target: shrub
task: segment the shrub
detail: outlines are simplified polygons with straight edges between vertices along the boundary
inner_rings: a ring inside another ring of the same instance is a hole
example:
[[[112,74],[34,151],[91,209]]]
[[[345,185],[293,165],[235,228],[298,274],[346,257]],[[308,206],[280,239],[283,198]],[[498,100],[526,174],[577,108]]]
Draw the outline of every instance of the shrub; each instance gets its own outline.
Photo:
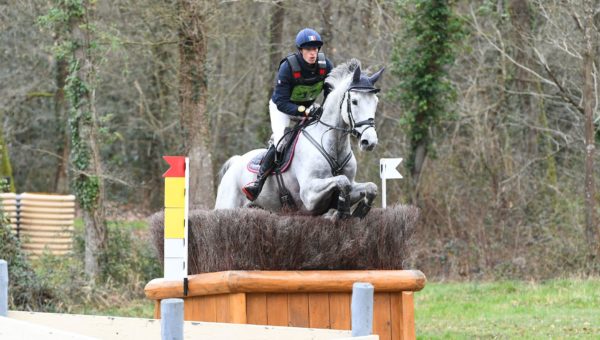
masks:
[[[36,310],[43,309],[45,305],[49,304],[53,297],[52,292],[45,283],[37,277],[21,247],[20,241],[15,234],[3,219],[0,223],[0,259],[6,260],[8,264],[9,282],[9,308],[23,310]]]

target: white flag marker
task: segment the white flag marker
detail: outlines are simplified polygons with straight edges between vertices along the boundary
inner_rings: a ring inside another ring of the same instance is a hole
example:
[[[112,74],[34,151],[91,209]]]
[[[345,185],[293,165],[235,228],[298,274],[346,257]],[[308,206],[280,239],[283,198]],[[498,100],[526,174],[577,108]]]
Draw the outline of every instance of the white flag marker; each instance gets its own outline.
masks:
[[[386,179],[400,179],[404,177],[398,172],[397,168],[403,160],[402,158],[381,158],[380,161],[380,176],[382,180],[382,207],[386,209]]]

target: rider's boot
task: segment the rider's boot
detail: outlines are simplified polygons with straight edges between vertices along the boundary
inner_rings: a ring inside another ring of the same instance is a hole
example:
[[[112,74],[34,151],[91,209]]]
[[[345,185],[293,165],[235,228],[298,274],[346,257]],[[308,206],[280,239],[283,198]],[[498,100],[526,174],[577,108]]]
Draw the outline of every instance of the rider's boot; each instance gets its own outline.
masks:
[[[250,201],[254,201],[259,195],[266,180],[270,174],[273,169],[274,165],[275,157],[277,151],[275,145],[271,145],[264,157],[263,157],[257,178],[255,181],[248,184],[242,188],[243,192]]]

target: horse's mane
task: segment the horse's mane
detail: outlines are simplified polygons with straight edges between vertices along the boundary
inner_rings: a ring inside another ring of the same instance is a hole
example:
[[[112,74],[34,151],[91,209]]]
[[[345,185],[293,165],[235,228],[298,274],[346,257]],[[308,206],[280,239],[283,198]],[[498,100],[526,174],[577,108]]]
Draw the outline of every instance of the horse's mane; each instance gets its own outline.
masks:
[[[339,103],[346,90],[350,85],[354,71],[362,65],[358,59],[353,58],[348,61],[339,65],[332,70],[326,78],[325,82],[332,90],[328,96],[326,101],[325,106],[328,106],[328,103]]]
[[[360,60],[353,58],[348,61],[348,62],[340,64],[332,70],[325,81],[329,85],[333,88],[339,87],[341,81],[345,79],[350,75],[352,75],[356,68],[361,66]]]

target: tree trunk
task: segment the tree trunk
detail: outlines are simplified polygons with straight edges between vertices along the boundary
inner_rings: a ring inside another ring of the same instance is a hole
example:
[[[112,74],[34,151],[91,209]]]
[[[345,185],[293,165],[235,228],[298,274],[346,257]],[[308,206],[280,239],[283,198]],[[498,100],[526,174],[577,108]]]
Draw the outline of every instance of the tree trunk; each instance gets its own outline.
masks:
[[[332,0],[321,0],[319,2],[322,9],[323,23],[322,38],[324,43],[325,49],[329,58],[332,59],[335,53],[335,49],[333,47],[333,35],[332,12],[331,8]]]
[[[269,44],[269,65],[271,72],[276,72],[279,66],[279,62],[283,56],[281,55],[282,43],[283,27],[285,15],[285,10],[282,3],[284,1],[275,1],[271,8],[270,24],[269,31],[270,29]],[[269,82],[271,91],[273,87],[273,82]],[[270,93],[269,98],[270,100]]]
[[[364,2],[363,3],[363,7],[364,6],[361,11],[361,21],[365,35],[368,36],[370,35],[372,24],[372,12],[373,2],[372,0],[368,0]]]
[[[67,75],[67,62],[63,57],[56,60],[56,76],[55,74],[56,90],[54,96],[54,111],[57,124],[57,153],[60,157],[58,163],[55,175],[54,190],[56,193],[65,194],[69,192],[68,174],[68,170],[70,147],[69,135],[67,126],[66,107],[64,88]],[[56,41],[60,38],[57,33]]]
[[[205,72],[206,52],[206,45],[203,21],[205,13],[199,10],[200,3],[190,0],[180,0],[180,7],[179,49],[180,59],[180,72],[179,76],[181,121],[185,144],[185,150],[190,160],[190,204],[195,207],[207,209],[213,206],[215,197],[214,192],[213,168],[211,151],[209,145],[210,137],[209,120],[207,114],[207,84]]]
[[[258,140],[268,140],[271,136],[269,104],[274,88],[275,78],[279,68],[279,63],[282,57],[281,51],[283,46],[282,42],[283,28],[285,11],[282,0],[277,0],[272,5],[270,11],[269,34],[269,71],[265,89],[266,99],[264,109],[263,123],[259,130],[258,135]],[[244,110],[248,109],[246,106]]]
[[[427,154],[427,146],[429,142],[429,136],[427,136],[422,139],[418,141],[412,143],[413,152],[414,158],[413,166],[411,169],[411,193],[410,193],[412,204],[418,204],[420,197],[420,193],[418,188],[423,165],[425,161]]]
[[[83,212],[83,217],[85,228],[85,272],[93,279],[97,278],[101,269],[98,256],[106,249],[107,233],[104,210],[104,188],[102,176],[103,175],[98,142],[98,118],[95,105],[95,88],[96,80],[91,42],[92,36],[89,26],[89,22],[93,5],[83,1],[82,7],[83,15],[77,13],[71,17],[70,27],[71,31],[71,39],[75,46],[73,63],[77,66],[70,78],[69,89],[71,93],[72,127],[71,133],[75,157],[74,161],[76,173],[74,179],[77,197]]]
[[[3,130],[4,129],[0,128],[0,159],[1,157],[0,166],[0,193],[7,192],[15,192],[15,186],[13,174],[7,145],[5,141]]]
[[[278,0],[274,2],[271,8],[269,28],[269,69],[270,71],[266,83],[266,103],[264,111],[265,113],[263,126],[260,131],[259,136],[259,140],[265,140],[269,138],[271,134],[269,108],[269,104],[274,88],[275,78],[279,67],[279,63],[282,58],[281,52],[283,44],[282,40],[285,10],[283,6],[283,1]],[[262,129],[264,126],[264,132]]]
[[[513,37],[515,50],[514,55],[516,62],[530,69],[535,69],[534,63],[531,57],[531,46],[526,42],[532,33],[532,16],[528,0],[510,0],[508,6],[512,27],[514,31]],[[515,69],[515,85],[517,90],[520,94],[518,97],[519,106],[524,120],[528,121],[531,126],[535,125],[538,121],[537,116],[538,113],[531,95],[535,90],[532,84],[533,80],[529,73],[521,67],[513,65]],[[537,150],[538,138],[536,129],[529,128],[525,131],[526,151],[534,157]]]
[[[585,223],[586,237],[589,247],[589,257],[600,256],[599,237],[598,225],[596,224],[595,203],[594,161],[595,146],[593,117],[596,104],[595,100],[595,89],[593,75],[594,70],[595,42],[597,38],[595,32],[593,24],[593,12],[590,7],[590,13],[587,13],[587,18],[584,29],[584,33],[585,49],[583,55],[583,73],[584,78],[583,101],[585,120],[585,144],[586,148],[585,173]]]

